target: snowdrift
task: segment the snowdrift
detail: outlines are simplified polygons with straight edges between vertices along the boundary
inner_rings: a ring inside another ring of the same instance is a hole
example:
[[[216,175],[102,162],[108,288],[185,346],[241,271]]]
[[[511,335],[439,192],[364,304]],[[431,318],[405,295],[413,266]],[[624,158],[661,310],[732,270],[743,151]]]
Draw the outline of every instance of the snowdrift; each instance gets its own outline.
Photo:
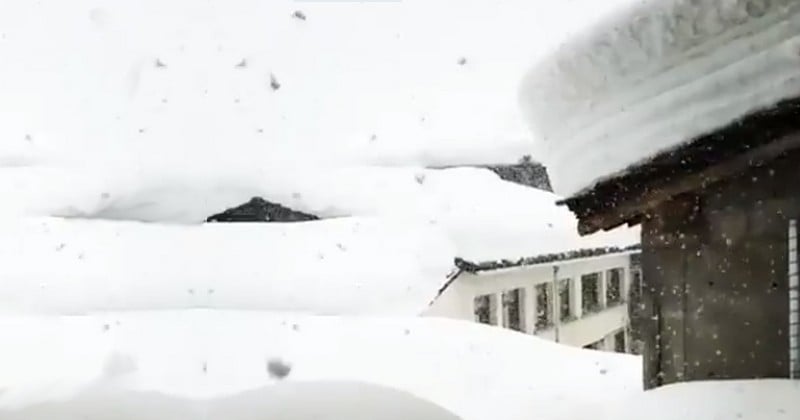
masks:
[[[522,108],[536,139],[545,153],[541,158],[550,170],[556,193],[569,196],[652,156],[722,127],[749,113],[772,106],[781,100],[800,96],[800,25],[800,3],[792,0],[755,1],[704,0],[700,1],[668,0],[647,0],[632,2],[567,42],[528,73],[521,87]]]
[[[100,310],[207,308],[297,311],[324,314],[396,314],[415,315],[421,312],[443,283],[451,268],[453,253],[450,243],[436,229],[364,218],[351,218],[299,224],[213,224],[190,226],[48,218],[27,218],[0,221],[0,313],[25,312],[60,314],[87,313]]]
[[[395,420],[459,420],[455,415],[429,402],[390,388],[355,382],[295,382],[272,385],[230,396],[204,400],[196,400],[149,392],[140,392],[127,390],[115,384],[95,384],[67,401],[47,402],[3,413],[3,420],[106,420],[183,420],[206,419],[257,420],[271,419],[292,420],[372,420],[376,419]]]
[[[409,397],[385,395],[386,400],[355,403],[352,396],[359,384],[371,385],[365,391],[383,398],[374,386],[387,387],[441,407],[463,420],[516,419],[569,419],[602,403],[609,403],[640,392],[640,360],[632,356],[570,348],[514,332],[471,323],[425,318],[320,317],[219,310],[187,310],[152,312],[119,312],[67,317],[0,317],[0,372],[0,418],[27,419],[47,418],[45,413],[59,413],[59,418],[72,419],[84,414],[110,414],[136,403],[144,419],[159,413],[188,415],[182,419],[204,419],[202,409],[231,407],[225,418],[236,420],[254,418],[247,408],[264,407],[268,412],[282,406],[324,399],[331,382],[351,384],[329,396],[339,395],[342,399],[328,402],[339,412],[350,409],[358,419],[357,411],[378,405],[390,412],[398,404],[411,402]],[[279,404],[271,409],[257,401],[261,399]],[[295,408],[300,413],[314,408],[304,404]]]
[[[204,160],[207,165],[233,155],[280,156],[289,162],[401,162],[405,164],[462,163],[461,159],[480,160],[490,153],[493,160],[518,160],[528,136],[513,99],[524,67],[507,61],[527,62],[529,57],[507,40],[531,25],[514,19],[521,7],[539,10],[526,2],[493,5],[490,12],[510,24],[476,32],[475,25],[485,25],[486,5],[466,3],[455,12],[449,2],[414,1],[349,3],[237,0],[223,4],[176,1],[99,2],[95,0],[75,0],[68,5],[58,0],[8,4],[0,18],[0,55],[5,63],[0,70],[0,111],[5,119],[0,131],[1,142],[20,143],[37,155],[62,158],[66,154],[86,162],[126,156],[134,160],[155,150],[166,159],[176,161]],[[294,11],[301,10],[307,19],[296,19]],[[441,31],[444,16],[450,31]]]
[[[643,393],[631,398],[623,405],[607,412],[598,418],[637,420],[645,416],[649,419],[660,420],[672,420],[677,419],[690,420],[729,419],[756,420],[793,419],[800,418],[800,380],[764,380],[748,380],[697,382],[676,384]]]
[[[260,166],[243,161],[239,164],[219,164],[209,172],[191,165],[171,165],[134,168],[129,162],[111,165],[55,166],[41,165],[0,168],[0,195],[13,198],[0,211],[13,215],[34,215],[172,223],[199,223],[209,216],[258,196],[324,218],[353,216],[376,217],[440,228],[455,243],[457,256],[476,261],[518,258],[585,248],[632,245],[639,242],[639,228],[625,228],[589,237],[577,235],[577,221],[569,211],[554,204],[561,198],[551,193],[503,181],[489,170],[472,168],[429,170],[419,168],[341,167],[286,168],[285,164]]]

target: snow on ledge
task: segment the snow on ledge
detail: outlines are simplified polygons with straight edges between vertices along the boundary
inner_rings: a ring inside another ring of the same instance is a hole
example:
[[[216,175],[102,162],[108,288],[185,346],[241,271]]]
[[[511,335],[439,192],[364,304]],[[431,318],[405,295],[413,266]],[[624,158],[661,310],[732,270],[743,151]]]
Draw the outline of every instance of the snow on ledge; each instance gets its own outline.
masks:
[[[445,281],[454,256],[450,242],[435,229],[424,226],[366,218],[349,218],[293,224],[211,224],[190,226],[111,221],[49,218],[3,219],[0,228],[0,313],[26,312],[76,314],[102,310],[148,310],[194,308],[221,308],[251,310],[279,310],[331,314],[353,314],[366,313],[415,315],[421,312]]]
[[[524,113],[534,134],[546,152],[541,158],[549,168],[555,191],[569,197],[652,156],[719,128],[747,114],[773,105],[783,99],[800,96],[800,3],[790,0],[707,1],[647,0],[632,4],[569,42],[529,72],[522,84],[520,98]]]

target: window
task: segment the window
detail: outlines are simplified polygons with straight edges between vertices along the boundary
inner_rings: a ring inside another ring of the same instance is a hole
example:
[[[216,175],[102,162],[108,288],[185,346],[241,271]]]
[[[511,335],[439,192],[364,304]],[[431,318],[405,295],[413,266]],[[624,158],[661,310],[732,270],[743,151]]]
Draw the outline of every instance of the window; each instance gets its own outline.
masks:
[[[480,323],[491,325],[497,325],[496,310],[497,304],[495,295],[484,295],[474,298],[474,308],[475,320]]]
[[[620,353],[627,353],[626,343],[625,330],[621,330],[614,335],[614,351]]]
[[[552,283],[543,283],[545,284],[540,284],[535,287],[536,297],[536,329],[538,330],[545,329],[553,325],[553,300]]]
[[[571,279],[563,279],[558,281],[559,295],[559,315],[561,320],[564,321],[569,320],[573,317],[573,313],[571,309],[570,295],[571,283],[572,283]]]
[[[607,305],[612,305],[622,303],[622,286],[623,268],[616,268],[608,271],[607,274],[607,280],[606,295]]]
[[[524,320],[523,306],[524,298],[524,289],[519,288],[509,291],[503,292],[502,296],[503,310],[503,326],[516,331],[525,331]]]
[[[592,273],[581,276],[581,285],[582,307],[584,314],[598,312],[601,308],[599,288],[600,273]]]
[[[639,301],[639,299],[642,295],[642,290],[643,286],[642,281],[642,273],[640,269],[631,269],[631,276],[630,295],[633,301]]]

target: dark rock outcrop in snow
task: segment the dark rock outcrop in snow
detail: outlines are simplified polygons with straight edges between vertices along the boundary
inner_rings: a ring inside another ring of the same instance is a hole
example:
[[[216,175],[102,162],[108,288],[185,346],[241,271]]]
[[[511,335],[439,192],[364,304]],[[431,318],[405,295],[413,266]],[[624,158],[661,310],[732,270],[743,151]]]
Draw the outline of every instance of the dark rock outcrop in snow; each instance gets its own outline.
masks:
[[[303,221],[318,220],[320,217],[291,209],[280,204],[273,203],[258,197],[255,197],[246,203],[209,217],[206,221],[209,222],[298,222]]]

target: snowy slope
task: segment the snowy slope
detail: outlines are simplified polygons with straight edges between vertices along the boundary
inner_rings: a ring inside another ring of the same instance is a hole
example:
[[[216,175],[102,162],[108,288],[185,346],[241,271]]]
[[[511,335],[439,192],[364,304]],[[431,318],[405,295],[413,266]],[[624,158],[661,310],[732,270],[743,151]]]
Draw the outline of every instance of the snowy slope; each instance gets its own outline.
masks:
[[[574,31],[608,5],[591,0],[560,2],[521,0],[461,0],[455,8],[450,0],[417,0],[362,2],[299,2],[291,0],[157,1],[44,0],[33,2],[3,0],[0,21],[0,92],[0,115],[4,116],[0,134],[0,163],[7,144],[22,143],[38,154],[61,156],[76,150],[82,162],[111,154],[148,159],[149,150],[157,149],[163,160],[217,160],[236,148],[260,155],[281,155],[292,161],[327,160],[377,164],[435,165],[513,161],[530,152],[530,137],[515,102],[517,85],[527,66],[567,32]],[[292,17],[295,10],[303,11],[306,21]],[[271,74],[280,88],[272,89]]]
[[[730,419],[755,420],[795,419],[800,417],[800,380],[768,380],[749,380],[698,382],[675,384],[647,392],[633,397],[620,406],[609,410],[599,418],[634,420],[641,419],[644,413],[648,419],[659,420],[726,420]]]
[[[592,2],[554,7],[522,0],[499,3],[465,0],[454,9],[449,1],[358,2],[230,1],[192,2],[189,13],[183,1],[101,2],[90,0],[44,2],[6,2],[0,21],[0,110],[4,123],[0,128],[0,214],[185,223],[197,223],[214,214],[258,196],[325,217],[376,216],[441,224],[458,243],[461,256],[473,259],[513,258],[540,253],[542,225],[539,214],[551,212],[551,198],[469,172],[426,172],[418,167],[433,165],[514,161],[531,147],[513,99],[526,63],[557,36],[540,37],[540,32],[573,29],[581,22],[576,11],[589,15],[600,7]],[[563,233],[552,253],[581,246]],[[511,39],[537,39],[521,49]],[[301,8],[307,20],[292,17]]]
[[[556,193],[569,196],[654,155],[721,127],[749,113],[772,105],[781,100],[800,96],[800,3],[792,0],[755,1],[710,0],[706,1],[644,0],[617,8],[598,23],[576,35],[531,70],[521,87],[522,109],[543,154],[536,156],[548,165]]]
[[[57,408],[60,419],[81,418],[81,401],[94,399],[102,403],[87,404],[106,418],[117,409],[104,393],[144,398],[137,410],[151,416],[162,398],[179,405],[193,401],[195,411],[222,404],[221,398],[239,402],[230,404],[226,419],[249,419],[247,411],[259,399],[274,401],[283,388],[274,386],[283,373],[276,365],[290,367],[283,383],[296,388],[309,402],[320,398],[302,384],[342,382],[378,385],[401,391],[443,407],[464,420],[504,420],[581,418],[599,403],[609,403],[640,392],[639,361],[637,357],[570,348],[514,332],[471,323],[432,319],[309,317],[249,312],[193,310],[186,311],[107,313],[88,316],[0,318],[0,333],[5,344],[0,349],[0,406],[0,419],[38,419],[34,414]],[[360,409],[351,396],[338,402],[355,410]],[[23,410],[14,417],[4,410]],[[182,419],[207,418],[196,414]]]
[[[176,226],[122,222],[26,218],[0,221],[0,313],[19,312],[77,314],[106,310],[205,308],[294,311],[322,314],[389,314],[416,315],[422,311],[441,286],[452,267],[454,253],[449,241],[434,228],[362,218],[352,218],[300,224],[211,224],[196,226]]]
[[[530,56],[507,42],[532,29],[514,17],[521,9],[536,10],[522,1],[489,7],[481,1],[466,1],[454,10],[448,1],[358,2],[315,2],[238,0],[201,2],[144,0],[135,2],[86,0],[25,2],[4,0],[0,26],[0,54],[4,64],[0,70],[0,110],[6,122],[0,132],[3,143],[31,143],[38,153],[60,156],[77,150],[82,160],[101,159],[110,154],[150,159],[149,150],[159,149],[161,160],[175,161],[187,157],[212,162],[236,149],[264,155],[281,154],[285,159],[424,162],[448,163],[494,151],[494,159],[517,159],[527,135],[514,102],[516,84]],[[507,24],[486,26],[485,17],[493,17]],[[307,20],[293,18],[293,11],[301,9]],[[448,155],[451,144],[457,152],[452,160]]]
[[[0,189],[6,197],[15,197],[0,211],[39,215],[160,222],[199,223],[209,216],[257,196],[323,217],[363,216],[396,219],[406,223],[439,226],[457,246],[456,253],[461,257],[479,261],[521,257],[593,247],[631,245],[639,242],[639,230],[626,228],[586,238],[577,235],[576,218],[565,208],[554,205],[560,198],[550,193],[503,181],[489,170],[472,168],[432,170],[409,167],[343,167],[286,168],[281,165],[261,169],[231,164],[216,169],[216,177],[212,177],[193,165],[135,170],[129,163],[120,162],[113,173],[106,174],[103,167],[19,167],[0,169]]]

